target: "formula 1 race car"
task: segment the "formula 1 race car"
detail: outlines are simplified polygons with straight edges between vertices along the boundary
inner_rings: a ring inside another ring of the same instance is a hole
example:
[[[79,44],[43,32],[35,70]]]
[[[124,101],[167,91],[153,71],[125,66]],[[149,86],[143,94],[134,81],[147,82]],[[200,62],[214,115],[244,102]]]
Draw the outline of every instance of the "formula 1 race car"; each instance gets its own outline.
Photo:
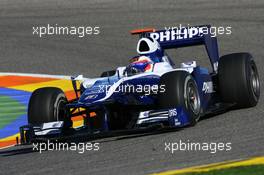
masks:
[[[155,125],[160,125],[170,127],[183,127],[189,125],[195,125],[200,118],[208,114],[214,114],[231,109],[245,108],[255,106],[258,102],[260,94],[260,86],[257,67],[250,53],[233,53],[219,57],[217,41],[216,37],[212,37],[210,33],[205,33],[206,29],[210,29],[210,25],[204,25],[185,28],[164,30],[144,29],[132,31],[132,34],[138,34],[140,38],[137,45],[137,51],[139,55],[132,58],[127,66],[119,67],[115,70],[103,72],[100,78],[89,79],[82,76],[72,77],[72,82],[76,97],[75,99],[68,101],[64,93],[61,89],[54,87],[46,87],[35,90],[32,94],[29,102],[28,111],[28,125],[21,127],[21,143],[28,142],[34,138],[57,135],[61,135],[68,130],[73,130],[71,117],[83,115],[84,123],[83,129],[87,129],[91,134],[101,132],[107,132],[115,130],[128,130],[136,128],[147,127]],[[164,52],[169,49],[191,46],[204,45],[208,55],[212,68],[212,70],[199,66],[196,61],[192,60],[183,63],[177,68],[171,58]],[[80,86],[76,85],[80,82]]]

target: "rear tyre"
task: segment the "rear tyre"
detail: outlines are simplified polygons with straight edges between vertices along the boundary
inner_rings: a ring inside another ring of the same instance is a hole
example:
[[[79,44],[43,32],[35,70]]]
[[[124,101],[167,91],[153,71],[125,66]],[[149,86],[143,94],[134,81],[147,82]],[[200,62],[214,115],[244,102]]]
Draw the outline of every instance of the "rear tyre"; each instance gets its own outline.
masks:
[[[183,109],[187,112],[189,119],[191,125],[195,125],[199,119],[200,117],[201,109],[201,105],[199,93],[196,82],[195,82],[193,78],[188,72],[184,71],[174,71],[176,72],[171,72],[164,74],[161,78],[160,85],[165,85],[165,92],[161,93],[159,93],[159,107],[162,108],[183,107]]]
[[[230,103],[235,103],[237,108],[241,108],[252,107],[256,105],[259,99],[260,93],[260,88],[259,77],[256,65],[250,53],[234,53],[228,55],[222,56],[219,61],[218,71],[219,85],[220,94],[223,102]]]
[[[28,123],[34,125],[39,125],[43,123],[49,122],[60,121],[64,121],[64,127],[68,128],[72,126],[72,122],[69,116],[69,112],[66,108],[67,100],[64,93],[61,89],[53,87],[44,87],[46,88],[41,88],[34,91],[31,96],[30,99],[28,109]]]

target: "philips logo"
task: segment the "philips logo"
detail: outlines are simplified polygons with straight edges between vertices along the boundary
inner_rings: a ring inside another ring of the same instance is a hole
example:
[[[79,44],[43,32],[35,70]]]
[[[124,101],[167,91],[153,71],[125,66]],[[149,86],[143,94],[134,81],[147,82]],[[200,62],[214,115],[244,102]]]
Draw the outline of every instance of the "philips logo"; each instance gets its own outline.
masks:
[[[183,28],[179,30],[177,29],[170,29],[163,31],[154,33],[150,33],[150,37],[151,37],[156,40],[160,42],[167,41],[175,40],[179,40],[183,39],[192,38],[196,36],[202,36],[204,34],[203,29],[204,31],[204,27],[191,27],[189,28]]]

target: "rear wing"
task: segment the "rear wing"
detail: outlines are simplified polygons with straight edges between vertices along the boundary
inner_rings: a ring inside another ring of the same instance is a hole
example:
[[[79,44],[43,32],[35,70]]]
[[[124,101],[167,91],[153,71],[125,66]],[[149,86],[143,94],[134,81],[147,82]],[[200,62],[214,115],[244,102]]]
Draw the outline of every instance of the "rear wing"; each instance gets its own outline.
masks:
[[[139,34],[140,38],[145,37],[150,37],[158,41],[162,49],[167,49],[185,47],[190,46],[201,45],[205,45],[206,50],[212,66],[214,71],[217,72],[217,69],[219,57],[218,46],[216,37],[212,37],[210,31],[210,25],[200,25],[202,26],[185,27],[177,28],[173,28],[166,30],[160,30],[150,29],[152,28],[136,30],[131,31],[131,34]]]

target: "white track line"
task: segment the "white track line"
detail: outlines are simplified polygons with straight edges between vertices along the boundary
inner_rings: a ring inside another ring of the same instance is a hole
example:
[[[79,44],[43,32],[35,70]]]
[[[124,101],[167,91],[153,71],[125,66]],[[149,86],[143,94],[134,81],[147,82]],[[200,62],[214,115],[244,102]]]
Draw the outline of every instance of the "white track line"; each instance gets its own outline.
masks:
[[[13,147],[17,144],[12,144],[14,145],[9,145],[4,147],[0,147],[0,151],[2,149],[11,148],[9,147]]]

